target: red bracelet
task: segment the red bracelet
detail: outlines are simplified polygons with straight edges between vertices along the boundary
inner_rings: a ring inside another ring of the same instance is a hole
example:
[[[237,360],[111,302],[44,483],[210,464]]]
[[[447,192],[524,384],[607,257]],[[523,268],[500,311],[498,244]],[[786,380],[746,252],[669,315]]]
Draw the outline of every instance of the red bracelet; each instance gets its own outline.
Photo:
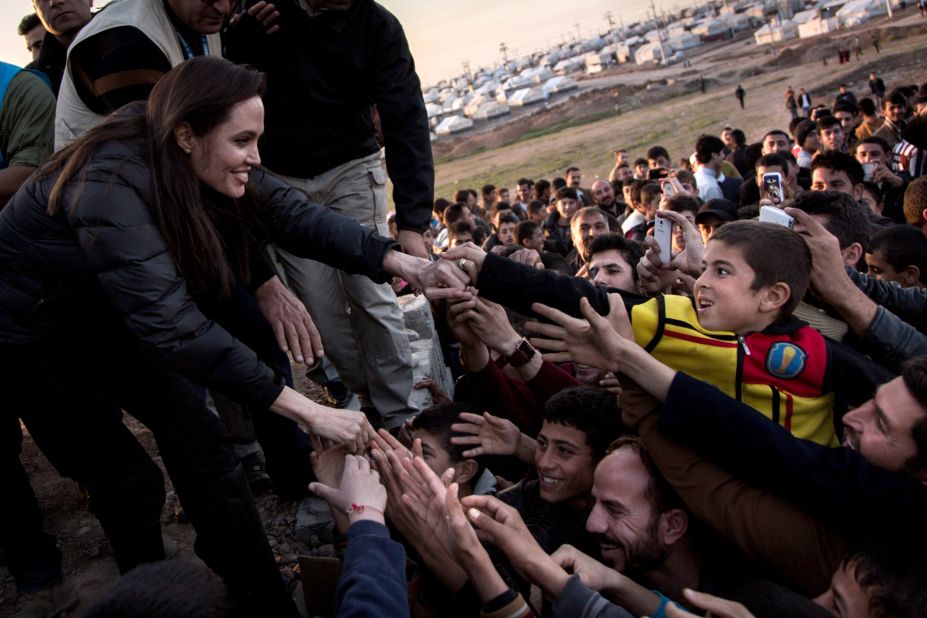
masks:
[[[345,508],[345,513],[348,514],[353,514],[351,513],[359,514],[363,513],[367,509],[374,511],[382,515],[384,513],[382,511],[373,507],[352,503],[349,507]]]

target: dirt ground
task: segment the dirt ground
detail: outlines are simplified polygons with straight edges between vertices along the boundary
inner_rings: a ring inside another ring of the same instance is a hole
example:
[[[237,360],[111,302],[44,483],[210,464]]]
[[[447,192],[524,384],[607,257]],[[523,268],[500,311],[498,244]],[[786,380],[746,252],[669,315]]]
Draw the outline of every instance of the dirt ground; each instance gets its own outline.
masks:
[[[846,82],[858,93],[869,92],[865,85],[869,70],[878,70],[888,84],[919,83],[927,79],[923,58],[927,40],[927,22],[910,9],[891,22],[882,19],[860,29],[880,28],[884,48],[879,56],[868,46],[862,59],[840,67],[833,59],[825,70],[821,59],[833,43],[824,38],[781,45],[776,56],[742,39],[692,57],[692,69],[659,72],[660,79],[649,83],[636,68],[632,84],[618,84],[601,91],[584,93],[559,106],[537,112],[489,132],[436,145],[438,195],[450,197],[456,189],[489,183],[511,187],[518,176],[552,178],[574,163],[583,169],[586,187],[594,177],[606,176],[612,167],[612,150],[621,146],[637,158],[650,145],[661,142],[677,157],[688,153],[699,133],[729,124],[745,128],[751,141],[767,128],[787,125],[788,115],[781,102],[786,86],[805,87],[816,100],[831,101],[839,83]],[[83,607],[119,576],[107,542],[76,484],[58,476],[27,435],[21,456],[46,516],[46,530],[60,537],[66,579],[80,592]],[[294,577],[295,555],[312,551],[294,537],[295,504],[281,504],[271,495],[257,498],[271,542],[286,577]],[[175,542],[179,556],[192,556],[193,532],[191,526],[178,520],[176,499],[168,486],[168,499],[162,518],[164,532]],[[0,565],[0,617],[11,615],[17,608],[14,585],[4,566]],[[125,421],[155,460],[160,464],[151,434],[128,416]],[[733,89],[741,82],[747,91],[747,108],[743,112],[734,107]],[[297,388],[318,401],[321,393],[296,370]],[[620,82],[624,73],[618,70],[596,78]],[[698,76],[706,77],[708,93],[698,92]],[[853,31],[840,33],[841,38],[855,36]],[[524,139],[531,130],[539,135]]]

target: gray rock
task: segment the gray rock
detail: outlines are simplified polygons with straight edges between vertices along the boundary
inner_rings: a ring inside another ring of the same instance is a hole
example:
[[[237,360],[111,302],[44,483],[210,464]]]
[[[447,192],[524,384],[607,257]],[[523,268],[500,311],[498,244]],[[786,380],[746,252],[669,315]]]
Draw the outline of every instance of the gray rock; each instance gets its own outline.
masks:
[[[332,519],[327,503],[319,497],[307,497],[300,503],[296,514],[295,535],[301,541],[312,546],[318,545],[318,538],[324,534]],[[312,542],[315,536],[315,543]]]
[[[406,329],[417,332],[416,340],[421,339],[434,339],[434,325],[431,313],[430,304],[424,296],[407,295],[399,297],[398,301],[403,311]],[[413,340],[412,335],[409,340]]]

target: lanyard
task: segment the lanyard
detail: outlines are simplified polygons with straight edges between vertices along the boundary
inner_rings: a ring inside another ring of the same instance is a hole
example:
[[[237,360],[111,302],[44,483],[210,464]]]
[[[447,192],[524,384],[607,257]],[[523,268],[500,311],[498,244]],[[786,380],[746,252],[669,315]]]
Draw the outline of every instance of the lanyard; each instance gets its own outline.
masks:
[[[195,55],[190,45],[178,31],[177,36],[183,51],[185,59],[192,59]],[[208,41],[205,34],[200,33],[201,41],[201,46],[203,51],[203,55],[209,55]]]

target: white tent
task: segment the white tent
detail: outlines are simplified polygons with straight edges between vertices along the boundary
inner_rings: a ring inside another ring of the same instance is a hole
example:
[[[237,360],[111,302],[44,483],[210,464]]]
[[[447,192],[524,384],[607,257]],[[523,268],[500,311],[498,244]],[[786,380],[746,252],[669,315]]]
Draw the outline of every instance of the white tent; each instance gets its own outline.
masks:
[[[500,103],[497,101],[485,101],[476,105],[472,103],[467,106],[466,112],[470,118],[478,120],[488,120],[511,113],[508,105]]]
[[[560,61],[554,66],[553,70],[555,74],[559,74],[561,75],[580,71],[585,66],[584,57],[582,56],[574,56]]]
[[[547,93],[558,93],[567,91],[578,88],[578,84],[573,79],[563,76],[558,77],[554,77],[545,82],[541,89]]]
[[[508,99],[508,105],[520,107],[547,101],[548,93],[539,87],[531,87],[529,88],[523,88],[513,93]]]
[[[658,62],[662,62],[663,58],[660,45],[658,42],[653,42],[642,46],[635,51],[634,57],[637,64],[642,64],[653,61]],[[671,49],[667,49],[665,46],[663,51],[667,56],[671,55]]]
[[[688,32],[670,36],[665,42],[665,46],[672,48],[673,51],[682,51],[696,47],[697,47],[703,44],[702,40],[697,36]]]
[[[754,33],[755,40],[757,45],[762,45],[769,44],[795,38],[798,36],[798,29],[796,25],[789,20],[783,20],[781,24],[766,24]]]
[[[432,118],[440,115],[444,113],[444,109],[439,105],[432,103],[426,103],[426,112],[428,118]]]
[[[584,57],[586,73],[591,74],[597,73],[616,63],[614,46],[609,46],[598,52],[588,54]]]
[[[473,121],[467,118],[460,116],[449,116],[444,119],[437,127],[434,132],[438,135],[448,135],[464,131],[473,127]]]
[[[815,19],[798,24],[798,33],[800,38],[808,38],[835,31],[839,28],[839,22],[837,18],[831,18],[827,19]]]
[[[698,36],[702,42],[711,42],[723,39],[732,34],[732,28],[723,19],[709,19],[693,27],[692,34]]]
[[[887,15],[887,10],[884,1],[880,0],[852,0],[837,11],[836,16],[841,26],[846,28],[856,26],[876,17]]]
[[[484,83],[478,88],[474,92],[475,95],[479,95],[494,94],[501,85],[498,81],[493,80],[489,80]]]

